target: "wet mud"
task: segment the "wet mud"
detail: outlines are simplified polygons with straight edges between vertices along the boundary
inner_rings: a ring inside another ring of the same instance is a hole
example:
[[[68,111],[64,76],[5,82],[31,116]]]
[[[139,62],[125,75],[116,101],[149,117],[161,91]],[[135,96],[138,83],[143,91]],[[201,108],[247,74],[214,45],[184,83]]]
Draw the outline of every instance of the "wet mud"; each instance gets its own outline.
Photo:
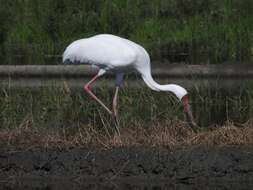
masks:
[[[142,182],[146,185],[149,183],[162,185],[169,188],[171,184],[177,183],[187,187],[187,185],[201,182],[220,181],[229,181],[229,186],[234,187],[231,182],[240,181],[253,182],[253,146],[219,146],[215,147],[197,146],[182,148],[172,150],[164,148],[126,147],[120,147],[106,150],[87,148],[81,148],[63,149],[57,148],[51,149],[39,148],[35,148],[24,150],[4,150],[0,151],[0,183],[7,185],[11,189],[10,187],[16,188],[17,182],[23,184],[27,181],[30,183],[32,178],[32,184],[44,184],[42,180],[51,181],[54,186],[60,185],[62,189],[69,189],[67,184],[62,186],[65,182],[69,180],[78,184],[84,184],[91,187],[98,184],[106,184],[113,187],[121,184],[125,189],[129,189],[129,183],[133,186]],[[3,185],[0,187],[7,187]]]

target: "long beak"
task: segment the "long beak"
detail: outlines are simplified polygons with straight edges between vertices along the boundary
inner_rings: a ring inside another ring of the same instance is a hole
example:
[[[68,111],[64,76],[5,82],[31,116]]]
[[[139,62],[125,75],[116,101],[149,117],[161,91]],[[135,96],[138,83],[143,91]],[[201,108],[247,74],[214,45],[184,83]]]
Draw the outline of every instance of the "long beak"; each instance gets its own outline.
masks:
[[[181,100],[184,107],[184,113],[185,111],[187,121],[191,128],[195,131],[196,128],[198,127],[195,121],[194,120],[191,109],[189,102],[188,95],[185,95]]]

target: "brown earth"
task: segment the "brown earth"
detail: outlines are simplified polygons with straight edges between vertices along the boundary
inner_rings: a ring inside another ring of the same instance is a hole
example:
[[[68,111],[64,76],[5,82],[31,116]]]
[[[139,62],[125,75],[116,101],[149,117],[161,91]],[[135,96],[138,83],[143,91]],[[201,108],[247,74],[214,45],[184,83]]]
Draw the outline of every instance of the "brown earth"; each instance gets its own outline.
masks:
[[[86,187],[96,188],[98,184],[102,185],[107,184],[106,187],[110,186],[114,184],[125,187],[122,189],[132,189],[128,186],[141,183],[144,190],[147,184],[151,183],[156,187],[169,187],[174,183],[187,185],[181,189],[189,189],[189,185],[194,188],[196,183],[198,187],[202,184],[212,181],[229,181],[228,186],[223,189],[239,189],[243,186],[239,183],[235,185],[230,185],[237,181],[243,181],[250,185],[253,180],[253,148],[252,139],[253,131],[250,126],[241,128],[233,126],[225,126],[196,133],[193,133],[190,129],[183,126],[177,126],[177,128],[156,127],[152,129],[144,130],[142,129],[122,130],[122,137],[112,137],[104,135],[100,135],[96,132],[87,134],[79,131],[78,136],[77,134],[68,136],[61,134],[59,136],[51,134],[41,133],[28,128],[16,130],[1,131],[0,136],[0,181],[1,187],[7,187],[14,190],[18,187],[30,187],[35,184],[35,188],[43,186],[43,180],[54,185],[67,183],[65,182],[69,180],[78,184],[82,184]],[[67,185],[60,189],[69,189]],[[26,182],[31,185],[27,186]]]
[[[228,180],[245,180],[249,181],[253,180],[253,146],[230,146],[214,147],[195,146],[184,149],[171,150],[162,148],[132,147],[120,147],[108,150],[97,150],[86,148],[74,148],[66,150],[56,149],[37,149],[14,151],[4,151],[0,153],[0,179],[5,180],[12,180],[21,178],[48,177],[54,177],[71,178],[76,180],[81,179],[105,180],[110,181],[112,180],[137,178],[154,179],[165,179],[171,181],[178,181],[186,183],[190,183],[196,180],[208,180],[212,179],[219,180],[223,179]]]

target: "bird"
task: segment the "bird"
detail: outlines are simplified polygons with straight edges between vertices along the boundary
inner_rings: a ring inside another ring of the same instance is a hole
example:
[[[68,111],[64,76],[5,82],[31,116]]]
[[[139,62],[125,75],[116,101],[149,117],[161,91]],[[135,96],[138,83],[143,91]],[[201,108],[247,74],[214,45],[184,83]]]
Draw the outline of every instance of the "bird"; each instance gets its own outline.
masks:
[[[175,84],[168,84],[162,85],[157,83],[153,78],[151,74],[151,63],[149,54],[142,46],[128,39],[110,34],[97,34],[97,35],[73,41],[70,45],[67,46],[63,54],[63,64],[87,64],[97,68],[98,72],[91,80],[84,85],[83,89],[111,115],[115,118],[118,118],[117,103],[118,95],[124,76],[127,72],[136,71],[140,74],[142,78],[148,87],[155,91],[168,92],[173,93],[182,103],[186,117],[191,127],[195,127],[196,125],[195,121],[194,121],[189,102],[188,93],[186,89],[179,85]],[[112,101],[112,109],[105,105],[91,90],[91,86],[96,80],[107,72],[112,72],[115,76],[115,92]]]

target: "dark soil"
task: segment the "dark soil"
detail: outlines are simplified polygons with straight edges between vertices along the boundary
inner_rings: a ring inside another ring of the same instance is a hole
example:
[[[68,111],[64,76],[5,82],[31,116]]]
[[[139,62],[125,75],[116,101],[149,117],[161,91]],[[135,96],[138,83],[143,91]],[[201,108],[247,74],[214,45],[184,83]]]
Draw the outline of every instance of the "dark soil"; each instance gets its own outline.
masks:
[[[36,149],[14,151],[6,150],[0,152],[0,177],[1,181],[7,181],[22,178],[37,178],[46,177],[69,178],[77,180],[84,179],[103,180],[107,181],[138,178],[139,179],[154,179],[174,181],[178,181],[188,183],[197,180],[219,180],[223,179],[230,180],[253,180],[253,146],[234,146],[212,147],[197,146],[189,148],[170,150],[163,148],[155,148],[133,147],[129,148],[123,147],[115,148],[108,150],[82,148],[64,149],[44,149],[40,148]]]

